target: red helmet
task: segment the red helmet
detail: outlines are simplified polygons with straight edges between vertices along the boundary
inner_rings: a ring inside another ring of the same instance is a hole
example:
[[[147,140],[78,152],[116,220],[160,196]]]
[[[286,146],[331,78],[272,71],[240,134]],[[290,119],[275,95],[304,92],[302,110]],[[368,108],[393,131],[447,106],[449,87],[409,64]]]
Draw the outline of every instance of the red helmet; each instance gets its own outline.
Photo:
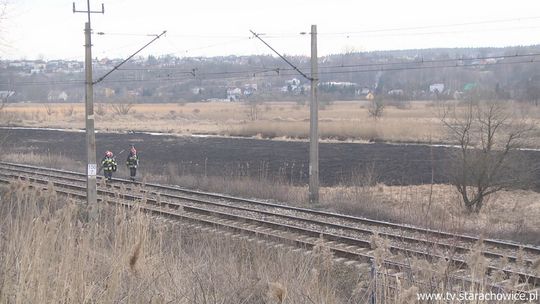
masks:
[[[114,154],[110,151],[106,151],[105,156],[108,157],[112,157],[113,155]]]

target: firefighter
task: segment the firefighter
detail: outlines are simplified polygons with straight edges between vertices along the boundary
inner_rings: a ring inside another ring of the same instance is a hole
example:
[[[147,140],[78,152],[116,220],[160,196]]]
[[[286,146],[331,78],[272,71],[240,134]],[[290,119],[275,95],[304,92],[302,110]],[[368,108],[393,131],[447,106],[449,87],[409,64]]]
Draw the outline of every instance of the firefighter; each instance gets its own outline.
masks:
[[[130,147],[130,153],[129,153],[126,161],[126,165],[129,169],[130,173],[130,179],[131,181],[135,181],[135,179],[137,168],[139,164],[139,158],[137,154],[137,152],[133,144]]]
[[[110,181],[112,180],[112,173],[117,171],[117,164],[113,154],[111,151],[106,151],[105,156],[102,160],[101,165],[104,172],[104,175],[107,180]]]

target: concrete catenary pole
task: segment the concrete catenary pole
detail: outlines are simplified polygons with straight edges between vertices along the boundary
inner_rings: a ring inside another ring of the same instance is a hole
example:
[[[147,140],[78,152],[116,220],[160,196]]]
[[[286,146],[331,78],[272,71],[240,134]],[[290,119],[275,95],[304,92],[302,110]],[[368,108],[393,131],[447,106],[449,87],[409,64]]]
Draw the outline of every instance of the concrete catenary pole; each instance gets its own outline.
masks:
[[[91,35],[90,20],[85,25],[85,79],[86,83],[85,90],[85,116],[87,156],[87,202],[92,208],[97,202],[97,186],[96,178],[97,170],[95,133],[94,126],[93,92],[92,60],[91,45]]]
[[[310,203],[317,204],[319,201],[319,146],[318,123],[318,76],[317,36],[317,26],[312,24],[311,29],[311,91],[310,114],[310,138],[309,181],[309,199]]]
[[[94,127],[93,87],[92,64],[92,54],[91,49],[92,45],[91,40],[91,19],[90,17],[92,13],[104,13],[104,4],[101,5],[101,11],[92,11],[90,5],[90,0],[87,0],[87,10],[80,11],[76,10],[75,3],[73,3],[73,13],[86,13],[88,18],[84,28],[85,36],[85,116],[87,159],[86,176],[87,174],[87,202],[90,208],[90,213],[93,218],[97,216],[96,212],[97,198],[97,184],[96,177],[97,173],[96,152],[95,132]]]

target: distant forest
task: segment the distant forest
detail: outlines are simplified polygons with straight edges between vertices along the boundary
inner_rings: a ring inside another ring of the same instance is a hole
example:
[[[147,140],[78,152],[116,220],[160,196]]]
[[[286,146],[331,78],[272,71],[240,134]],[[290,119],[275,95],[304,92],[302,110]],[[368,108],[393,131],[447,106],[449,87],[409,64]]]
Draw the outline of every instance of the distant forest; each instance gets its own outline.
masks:
[[[537,103],[540,97],[540,45],[500,48],[455,48],[388,51],[354,52],[319,57],[319,88],[321,101],[365,99],[368,94],[384,99],[407,100],[460,99],[470,98],[489,99],[515,99]],[[94,87],[95,99],[99,102],[190,102],[214,100],[242,101],[289,100],[302,102],[309,98],[310,82],[279,58],[267,55],[180,58],[168,55],[158,57],[134,58]],[[84,97],[84,72],[81,63],[60,61],[26,61],[2,61],[0,71],[0,88],[3,98],[9,98],[9,102],[33,101],[38,102],[81,102]],[[103,58],[94,60],[94,80],[104,74],[122,60]],[[310,58],[303,56],[286,57],[310,78]]]

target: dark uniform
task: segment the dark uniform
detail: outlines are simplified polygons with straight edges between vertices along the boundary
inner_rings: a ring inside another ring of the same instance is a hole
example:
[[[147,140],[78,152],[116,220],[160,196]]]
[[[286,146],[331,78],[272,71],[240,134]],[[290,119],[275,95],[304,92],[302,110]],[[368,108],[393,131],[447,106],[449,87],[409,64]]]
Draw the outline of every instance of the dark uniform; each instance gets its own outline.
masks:
[[[117,171],[117,164],[115,158],[111,156],[106,155],[102,160],[101,164],[103,169],[105,178],[110,181],[111,179],[112,181],[112,173]]]
[[[132,148],[127,158],[126,162],[126,166],[129,168],[130,172],[130,179],[133,181],[135,181],[135,179],[137,168],[139,164],[139,158],[134,148]]]

